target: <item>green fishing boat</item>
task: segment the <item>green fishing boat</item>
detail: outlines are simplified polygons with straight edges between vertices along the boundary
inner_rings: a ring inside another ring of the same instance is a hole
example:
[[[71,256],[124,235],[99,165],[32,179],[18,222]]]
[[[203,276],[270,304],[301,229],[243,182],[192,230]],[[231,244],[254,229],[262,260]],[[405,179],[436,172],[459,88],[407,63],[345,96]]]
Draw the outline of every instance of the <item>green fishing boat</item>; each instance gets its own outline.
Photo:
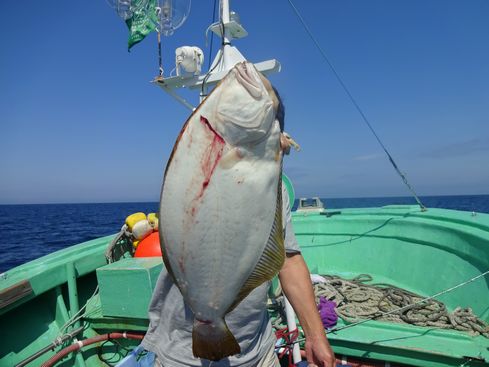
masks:
[[[108,236],[73,246],[19,266],[3,274],[0,283],[0,323],[3,335],[0,351],[0,366],[37,366],[71,345],[72,352],[57,361],[57,366],[102,366],[106,362],[114,365],[132,348],[137,346],[147,327],[147,307],[162,264],[160,257],[137,258],[128,256],[107,265],[105,253],[115,236]],[[489,286],[486,278],[479,277],[489,269],[489,215],[485,214],[439,209],[420,210],[418,206],[387,206],[382,208],[329,210],[314,213],[294,212],[293,217],[294,228],[308,266],[313,273],[335,275],[350,279],[360,274],[369,274],[377,282],[387,283],[427,297],[441,293],[437,298],[451,311],[458,307],[470,307],[480,319],[489,322]],[[416,366],[482,366],[489,364],[489,341],[487,337],[466,332],[372,320],[341,330],[349,322],[339,319],[339,330],[328,335],[331,345],[338,356],[350,356]],[[469,282],[443,294],[463,282]]]
[[[405,290],[412,301],[393,309],[340,317],[336,325],[328,330],[328,337],[339,361],[351,366],[358,365],[393,366],[398,365],[423,366],[489,366],[489,342],[487,324],[489,320],[489,257],[489,214],[442,209],[426,208],[422,205],[392,205],[376,208],[331,210],[316,197],[312,200],[300,199],[301,205],[293,214],[294,230],[311,273],[320,275],[331,284],[351,281],[363,291],[377,284],[381,292]],[[163,265],[160,256],[134,257],[132,247],[122,233],[100,238],[66,248],[17,267],[0,275],[0,322],[2,338],[0,345],[0,367],[25,366],[114,366],[138,346],[148,326],[147,309],[157,279]],[[199,50],[182,48],[177,59],[177,76],[165,78],[161,75],[153,81],[190,109],[194,107],[173,91],[181,87],[204,91],[216,84],[234,64],[245,58],[227,41],[247,35],[236,15],[230,14],[228,1],[222,0],[222,20],[209,28],[223,38],[223,44],[208,73],[200,74]],[[433,309],[421,319],[408,313],[419,306],[435,300],[438,309]],[[265,74],[280,70],[279,61],[269,60],[254,65]],[[393,322],[382,317],[388,315],[409,315],[414,323]],[[292,183],[284,177],[292,202],[294,198]],[[449,328],[436,323],[442,317],[454,326]],[[291,346],[278,342],[277,349]],[[467,318],[461,321],[459,315],[462,310]],[[275,318],[278,314],[271,308],[270,315]],[[374,299],[366,294],[365,300]]]

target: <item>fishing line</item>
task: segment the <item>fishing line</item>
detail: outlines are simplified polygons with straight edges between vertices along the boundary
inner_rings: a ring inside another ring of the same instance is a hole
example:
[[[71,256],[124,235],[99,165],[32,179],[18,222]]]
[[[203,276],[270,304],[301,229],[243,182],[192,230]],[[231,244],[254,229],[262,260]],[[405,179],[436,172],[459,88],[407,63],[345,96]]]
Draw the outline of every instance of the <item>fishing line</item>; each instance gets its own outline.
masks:
[[[213,31],[211,35],[210,46],[209,55],[208,66],[208,70],[210,69],[211,65],[211,57],[213,49],[213,43],[214,35]],[[215,22],[216,10],[217,0],[214,0],[213,12],[212,23],[213,25]]]
[[[226,44],[224,41],[225,28],[224,24],[222,20],[222,6],[220,9],[220,18],[219,25],[221,29],[222,38],[221,45],[219,53],[219,57],[216,61],[214,65],[206,74],[202,82],[201,87],[200,97],[202,102],[202,98],[207,96],[207,93],[204,93],[205,88],[207,81],[211,75],[211,74],[216,68],[220,63],[223,57],[224,53],[224,48]],[[212,38],[211,36],[211,40],[212,42]]]
[[[387,312],[381,312],[377,315],[357,322],[328,330],[327,333],[333,333],[365,323],[374,320],[379,317],[393,314],[401,312],[405,310],[413,307],[422,303],[435,299],[435,298],[450,292],[456,289],[466,285],[472,282],[489,274],[489,269],[483,273],[476,276],[468,280],[458,284],[452,287],[439,292],[429,297],[427,297],[415,303],[407,305],[403,307]],[[305,338],[298,339],[291,344],[298,343],[306,340]],[[289,344],[282,344],[275,347],[276,348],[280,348],[289,345]]]
[[[408,181],[406,177],[400,170],[389,152],[375,131],[361,108],[342,79],[334,66],[314,36],[296,7],[291,0],[288,0],[289,3],[300,22],[322,56],[323,58],[329,66],[339,83],[362,118],[386,154],[390,162],[405,184],[416,200],[422,211],[426,211],[426,207],[421,202],[416,193]]]

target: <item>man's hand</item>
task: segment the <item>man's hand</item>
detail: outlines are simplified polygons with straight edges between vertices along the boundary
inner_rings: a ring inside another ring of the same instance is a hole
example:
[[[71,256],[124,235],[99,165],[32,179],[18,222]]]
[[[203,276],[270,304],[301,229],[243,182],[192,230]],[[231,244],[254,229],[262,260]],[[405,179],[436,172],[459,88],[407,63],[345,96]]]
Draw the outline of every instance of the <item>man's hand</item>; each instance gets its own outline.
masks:
[[[317,338],[311,336],[306,338],[305,348],[306,354],[306,358],[308,362],[309,366],[328,367],[335,367],[335,357],[333,352],[326,338],[322,336]]]
[[[296,254],[288,255],[282,268],[279,275],[283,291],[293,307],[298,317],[306,338],[306,354],[307,360],[310,366],[325,367],[335,367],[335,359],[334,354],[327,340],[322,322],[318,313],[313,290],[308,269],[301,254]]]

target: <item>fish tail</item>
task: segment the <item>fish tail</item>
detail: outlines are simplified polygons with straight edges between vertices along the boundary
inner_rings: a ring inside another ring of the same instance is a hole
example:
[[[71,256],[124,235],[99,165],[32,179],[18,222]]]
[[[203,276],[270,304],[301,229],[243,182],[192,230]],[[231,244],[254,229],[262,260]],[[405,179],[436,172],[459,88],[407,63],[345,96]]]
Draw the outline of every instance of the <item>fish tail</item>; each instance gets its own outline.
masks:
[[[210,321],[203,321],[195,319],[194,321],[192,335],[192,348],[194,356],[199,358],[203,358],[208,360],[217,361],[225,357],[240,353],[241,350],[239,345],[223,319]]]

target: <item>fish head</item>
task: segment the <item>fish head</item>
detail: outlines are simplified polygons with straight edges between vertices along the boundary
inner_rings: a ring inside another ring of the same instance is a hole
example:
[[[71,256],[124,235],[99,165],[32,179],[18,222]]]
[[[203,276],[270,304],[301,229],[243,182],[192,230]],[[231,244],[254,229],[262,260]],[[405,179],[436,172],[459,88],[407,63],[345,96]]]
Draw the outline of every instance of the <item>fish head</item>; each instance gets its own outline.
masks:
[[[255,144],[266,138],[274,126],[279,124],[276,118],[279,102],[270,82],[262,74],[258,72],[253,64],[249,62],[241,62],[236,65],[216,88],[209,99],[214,101],[213,105],[215,109],[212,114],[214,118],[214,127],[228,144],[235,146]]]

